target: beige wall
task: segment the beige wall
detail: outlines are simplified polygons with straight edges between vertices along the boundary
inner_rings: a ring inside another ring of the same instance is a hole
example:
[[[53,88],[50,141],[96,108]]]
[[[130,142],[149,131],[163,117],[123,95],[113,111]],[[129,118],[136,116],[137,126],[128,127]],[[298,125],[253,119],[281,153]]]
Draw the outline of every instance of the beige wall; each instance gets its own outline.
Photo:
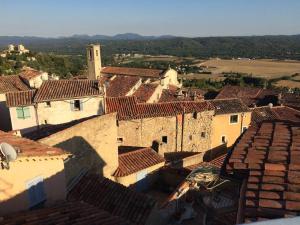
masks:
[[[25,210],[29,208],[29,200],[28,195],[27,188],[26,184],[31,180],[38,177],[42,177],[44,180],[44,188],[46,196],[46,204],[50,205],[58,201],[65,200],[66,194],[66,183],[65,176],[63,158],[40,158],[20,158],[16,161],[10,163],[10,170],[2,169],[0,171],[0,215],[18,211]]]
[[[88,45],[86,54],[87,54],[88,75],[88,78],[94,80],[92,79],[97,79],[99,78],[101,74],[100,74],[102,66],[101,61],[101,56],[100,45]],[[92,58],[89,56],[92,55]]]
[[[51,146],[59,147],[73,154],[74,158],[70,159],[65,165],[68,184],[84,169],[91,169],[98,173],[103,175],[108,178],[111,178],[111,176],[118,166],[118,154],[117,137],[116,114],[109,114],[101,116],[86,121],[45,138],[40,140],[40,142]]]
[[[140,146],[147,147],[151,146],[155,140],[159,143],[159,154],[163,155],[168,152],[190,151],[199,152],[204,152],[210,149],[211,143],[211,131],[212,119],[214,111],[208,111],[206,112],[198,113],[196,119],[193,118],[193,114],[185,114],[185,116],[180,115],[172,117],[157,117],[133,120],[119,121],[118,133],[118,137],[123,139],[121,145],[134,146]],[[167,143],[162,143],[162,139],[163,135],[168,137]],[[202,139],[201,132],[205,132],[206,136]]]
[[[0,130],[6,131],[10,131],[11,129],[11,125],[10,114],[9,109],[6,104],[6,98],[5,94],[0,94]]]
[[[94,97],[77,99],[83,101],[83,111],[72,111],[70,105],[72,100],[56,101],[51,101],[51,107],[47,107],[46,102],[38,103],[37,110],[38,115],[39,125],[48,124],[59,124],[68,122],[96,115],[102,115],[104,110],[103,105],[103,97]]]
[[[226,114],[221,115],[217,115],[213,117],[213,133],[212,144],[212,148],[218,147],[218,146],[222,145],[222,136],[224,135],[226,138],[228,147],[232,146],[240,135],[242,131],[242,127],[247,127],[247,129],[250,125],[251,119],[251,112],[245,112],[247,113]],[[238,122],[234,124],[230,124],[230,116],[232,115],[238,115]]]
[[[124,177],[115,177],[115,181],[127,187],[133,185],[137,182],[137,173],[134,173]],[[141,171],[147,171],[147,178],[150,183],[149,185],[151,185],[152,182],[155,181],[156,177],[156,172],[158,172],[158,169],[164,166],[165,163],[163,161],[162,163],[155,165],[144,170]]]
[[[154,103],[158,102],[161,96],[163,88],[163,86],[159,85],[158,85],[154,92],[147,102],[148,103]]]
[[[32,88],[40,88],[41,84],[42,86],[43,81],[48,80],[48,73],[44,72],[40,74],[40,75],[33,78],[29,80],[29,86]]]
[[[25,133],[37,129],[37,122],[36,111],[34,106],[26,106],[29,108],[30,114],[30,118],[20,119],[17,116],[17,107],[13,107],[9,108],[11,121],[12,130],[20,130],[23,135]]]
[[[170,85],[174,85],[180,87],[181,87],[181,85],[178,81],[178,74],[176,70],[172,69],[168,69],[165,73],[165,77],[162,81],[161,83],[162,83],[164,89],[168,89],[169,84]]]
[[[136,90],[140,87],[142,83],[142,79],[140,79],[131,89],[126,95],[126,96],[130,96],[133,95]]]

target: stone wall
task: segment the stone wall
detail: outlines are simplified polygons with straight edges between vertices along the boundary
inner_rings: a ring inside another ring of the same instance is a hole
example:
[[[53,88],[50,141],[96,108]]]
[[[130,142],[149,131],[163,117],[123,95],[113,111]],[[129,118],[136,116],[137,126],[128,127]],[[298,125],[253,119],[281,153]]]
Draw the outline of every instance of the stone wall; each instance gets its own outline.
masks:
[[[169,117],[157,117],[140,119],[121,121],[118,122],[118,135],[121,145],[132,146],[138,146],[147,147],[151,146],[162,155],[168,152],[190,151],[195,152],[204,152],[210,149],[211,145],[211,136],[213,111],[205,111],[207,112],[197,113],[196,118],[193,113]],[[203,132],[205,136],[201,136]]]
[[[118,166],[118,153],[117,138],[116,113],[101,116],[88,120],[50,136],[40,140],[43,143],[52,146],[59,147],[73,154],[75,158],[71,158],[66,164],[65,167],[68,183],[72,182],[82,170],[90,169],[99,174],[101,174],[108,178],[112,178],[111,176]]]

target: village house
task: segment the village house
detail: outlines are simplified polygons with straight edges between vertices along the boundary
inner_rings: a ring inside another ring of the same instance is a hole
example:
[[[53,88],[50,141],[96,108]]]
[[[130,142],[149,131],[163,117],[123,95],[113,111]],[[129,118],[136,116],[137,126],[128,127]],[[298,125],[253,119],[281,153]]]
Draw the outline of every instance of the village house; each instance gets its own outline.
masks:
[[[25,84],[23,79],[20,76],[16,75],[12,75],[8,76],[0,76],[0,113],[1,117],[0,122],[0,130],[6,131],[10,131],[11,129],[11,121],[10,116],[9,109],[6,104],[6,93],[12,92],[25,91],[30,90],[30,88]]]
[[[39,89],[43,82],[44,81],[48,80],[48,73],[46,72],[36,70],[29,67],[23,67],[22,70],[19,75],[23,80],[26,84],[28,86],[32,89]]]
[[[7,103],[6,103],[9,108],[12,128],[15,131],[19,131],[23,134],[40,128],[44,126],[67,123],[71,121],[98,115],[102,115],[104,112],[104,108],[103,99],[105,94],[105,90],[100,81],[96,80],[51,80],[47,81],[44,81],[39,89],[20,92],[10,92],[6,94]]]
[[[184,151],[201,152],[203,153],[210,149],[211,145],[212,125],[214,110],[213,106],[208,102],[195,102],[187,101],[181,102],[155,103],[150,104],[146,103],[137,103],[136,98],[132,97],[126,98],[106,98],[106,113],[117,112],[118,136],[119,145],[132,146],[152,146],[159,154],[163,156],[167,153],[172,152],[180,152]]]
[[[26,139],[18,137],[8,133],[0,131],[0,144],[2,151],[0,151],[1,166],[0,173],[0,215],[3,215],[19,211],[32,209],[44,205],[51,205],[66,198],[66,184],[64,166],[64,161],[69,157],[68,153],[59,148],[52,147]],[[17,154],[16,159],[11,161],[6,159],[4,148],[8,148],[8,145],[12,147]]]
[[[247,130],[250,125],[251,121],[251,112],[249,108],[239,99],[222,99],[218,100],[214,100],[208,101],[213,105],[215,109],[215,113],[213,117],[212,128],[212,142],[211,147],[212,149],[222,145],[226,145],[227,147],[231,147],[244,131]]]

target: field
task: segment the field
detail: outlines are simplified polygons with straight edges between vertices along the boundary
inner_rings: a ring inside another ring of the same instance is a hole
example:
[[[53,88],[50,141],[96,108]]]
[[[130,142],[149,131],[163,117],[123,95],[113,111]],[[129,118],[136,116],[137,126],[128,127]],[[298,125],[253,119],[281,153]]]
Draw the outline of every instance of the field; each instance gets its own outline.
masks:
[[[208,71],[210,71],[214,74],[221,74],[224,72],[234,72],[247,74],[251,74],[255,76],[269,79],[274,78],[280,77],[288,75],[292,75],[296,73],[300,73],[300,61],[283,61],[261,60],[246,60],[248,59],[234,60],[212,59],[196,65],[206,67]]]

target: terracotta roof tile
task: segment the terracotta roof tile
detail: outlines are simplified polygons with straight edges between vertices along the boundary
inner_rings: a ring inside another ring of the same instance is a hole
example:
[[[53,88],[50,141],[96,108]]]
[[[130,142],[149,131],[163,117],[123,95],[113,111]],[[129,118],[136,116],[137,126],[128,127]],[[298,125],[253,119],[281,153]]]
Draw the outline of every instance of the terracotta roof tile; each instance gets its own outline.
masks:
[[[98,89],[98,85],[100,85],[98,80],[50,80],[48,81],[44,81],[43,83],[36,94],[34,100],[34,102],[39,102],[59,100],[67,99],[78,98],[103,95],[103,91],[99,87]]]
[[[33,101],[36,91],[37,90],[27,90],[29,91],[24,91],[12,92],[6,93],[6,104],[8,107],[25,106],[33,105],[34,104]]]
[[[269,219],[290,216],[300,215],[300,202],[298,195],[300,196],[300,163],[298,150],[300,150],[300,124],[296,123],[279,121],[267,121],[255,126],[250,127],[236,143],[226,162],[226,173],[239,176],[244,176],[247,180],[245,194],[244,219],[247,221],[256,221],[262,216]],[[240,213],[244,210],[240,208]]]
[[[241,100],[236,98],[237,99],[220,99],[208,101],[214,106],[216,114],[216,115],[234,113],[249,112],[250,110]]]
[[[152,69],[136,68],[118,67],[106,67],[101,70],[101,74],[102,73],[106,74],[119,75],[136,76],[153,78],[157,78],[161,77],[164,71],[162,70]]]
[[[195,101],[204,100],[204,97],[205,91],[202,90],[197,88],[183,88],[179,89],[176,87],[169,87],[169,89],[164,89],[161,96],[159,100],[159,102],[164,102],[183,101],[192,101],[197,100]]]
[[[185,168],[191,171],[197,168],[202,164],[205,164],[212,165],[220,169],[221,169],[222,166],[224,162],[227,155],[228,154],[224,154],[208,162],[204,162],[197,164],[186,167]]]
[[[253,124],[257,124],[263,122],[261,121],[280,120],[285,120],[295,122],[300,122],[300,111],[299,111],[295,109],[284,106],[278,106],[274,107],[264,106],[266,107],[261,107],[253,108],[252,111],[251,123]]]
[[[15,135],[0,131],[0,143],[3,142],[7,143],[11,145],[19,151],[18,156],[25,157],[46,156],[55,156],[68,154],[66,152],[59,148],[47,146],[47,145],[32,141],[28,139],[15,136]]]
[[[131,89],[134,88],[135,85],[138,85],[136,84],[142,80],[138,77],[120,76],[116,76],[113,80],[109,81],[108,86],[106,92],[107,97],[121,97],[126,96]]]
[[[106,108],[106,113],[110,113],[120,111],[126,107],[124,107],[125,105],[129,108],[135,108],[137,104],[137,100],[136,97],[132,96],[127,96],[129,97],[109,97],[105,98]]]
[[[109,212],[112,215],[120,217],[135,224],[139,224],[140,225],[145,224],[150,214],[156,203],[152,198],[148,196],[134,191],[120,184],[114,182],[108,179],[95,174],[88,174],[82,178],[79,182],[70,192],[67,198],[71,200],[76,200],[83,201],[105,211]]]
[[[20,72],[19,76],[26,80],[29,80],[36,77],[41,75],[44,72],[36,70],[32,68],[27,67],[27,68],[22,69],[21,74]]]
[[[146,118],[156,117],[175,116],[183,113],[184,112],[186,113],[201,112],[209,110],[215,110],[211,103],[207,102],[183,101],[174,102],[160,103],[141,103],[136,104],[132,101],[128,105],[126,101],[119,101],[118,104],[110,104],[112,103],[111,99],[107,99],[108,102],[106,103],[108,112],[117,112],[117,120],[126,120]],[[114,107],[110,107],[110,105],[114,105]],[[118,100],[112,100],[115,102]]]
[[[78,202],[65,202],[54,205],[53,206],[40,209],[27,211],[19,213],[15,213],[11,215],[0,217],[1,225],[14,225],[37,224],[56,224],[67,225],[71,224],[82,225],[126,225],[133,224],[117,216],[113,216],[107,212],[96,207],[83,202]]]
[[[138,102],[140,103],[144,103],[148,101],[152,96],[159,85],[160,84],[142,84],[136,91],[133,95],[133,96],[137,97]]]
[[[15,75],[10,75],[8,76],[0,76],[0,94],[3,93],[11,92],[22,91],[30,90],[30,89],[22,80],[19,76]]]
[[[135,150],[124,153],[119,154],[119,166],[115,172],[114,172],[113,176],[118,177],[128,176],[129,175],[148,168],[155,165],[165,162],[164,158],[162,157],[156,152],[151,148],[140,148]]]

